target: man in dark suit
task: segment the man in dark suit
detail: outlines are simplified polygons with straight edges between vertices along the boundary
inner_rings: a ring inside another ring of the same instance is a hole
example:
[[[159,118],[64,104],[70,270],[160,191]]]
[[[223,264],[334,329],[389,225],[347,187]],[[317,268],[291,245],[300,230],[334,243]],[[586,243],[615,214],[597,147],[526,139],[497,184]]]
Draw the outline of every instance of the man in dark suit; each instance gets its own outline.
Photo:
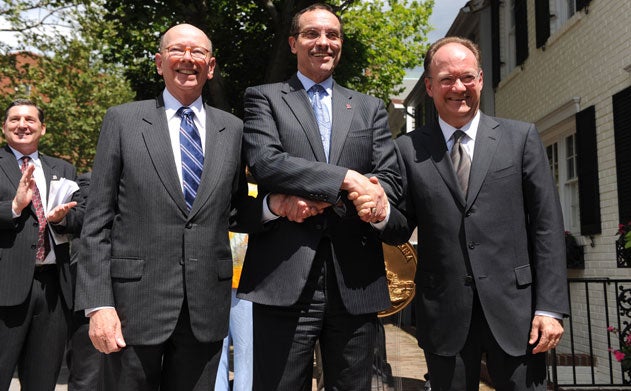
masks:
[[[66,362],[69,370],[68,383],[68,391],[99,391],[103,389],[104,373],[104,355],[95,349],[89,337],[89,318],[84,317],[84,311],[74,311],[72,315],[72,319],[66,353]],[[74,281],[76,281],[76,271],[80,250],[81,241],[78,234],[71,240],[70,257],[71,273]],[[78,175],[76,181],[79,187],[79,193],[84,201],[87,200],[90,183],[91,172],[88,172]]]
[[[400,235],[399,241],[407,240],[413,229],[418,225],[418,253],[420,261],[417,269],[416,324],[419,345],[424,349],[433,390],[478,390],[481,355],[486,352],[486,362],[494,387],[499,390],[545,390],[545,352],[555,347],[563,333],[562,318],[568,311],[563,224],[557,192],[537,130],[533,124],[491,117],[480,112],[479,105],[483,81],[479,50],[473,42],[462,38],[450,37],[439,40],[431,46],[425,58],[425,84],[428,95],[432,97],[439,116],[438,124],[421,128],[397,140],[407,192],[402,215],[393,207],[384,237]]]
[[[171,27],[160,39],[160,49],[155,58],[158,73],[163,76],[166,88],[157,99],[130,103],[110,108],[104,118],[93,168],[85,227],[82,232],[82,254],[79,259],[77,279],[77,309],[85,309],[90,319],[90,338],[99,351],[106,353],[106,380],[114,390],[213,390],[223,338],[227,335],[232,271],[232,262],[228,232],[231,206],[247,196],[247,185],[241,159],[242,121],[232,115],[204,104],[200,95],[205,82],[213,76],[215,61],[210,40],[202,30],[187,24]]]
[[[64,179],[75,180],[76,170],[70,163],[44,155],[38,151],[39,140],[46,132],[43,111],[30,100],[20,99],[12,102],[6,110],[2,127],[6,144],[0,152],[0,390],[8,390],[16,365],[22,390],[45,390],[54,388],[61,366],[67,334],[70,311],[73,305],[72,285],[69,267],[69,246],[67,241],[60,238],[53,240],[51,229],[60,234],[77,234],[81,228],[84,208],[83,204],[77,205],[77,191],[71,202],[52,207],[47,196],[53,183]]]
[[[334,82],[331,75],[340,58],[343,38],[342,23],[328,6],[317,4],[297,13],[293,19],[289,41],[292,52],[297,55],[298,73],[285,82],[248,88],[245,94],[244,145],[248,165],[259,187],[259,195],[265,197],[264,208],[277,215],[266,214],[267,230],[250,235],[246,257],[239,287],[239,297],[253,302],[254,342],[254,390],[311,390],[314,342],[319,339],[322,352],[325,388],[347,390],[370,390],[372,360],[378,324],[377,312],[390,306],[382,249],[378,231],[371,223],[384,222],[388,209],[388,196],[396,200],[401,194],[400,179],[393,142],[387,126],[387,114],[381,100],[342,87]]]

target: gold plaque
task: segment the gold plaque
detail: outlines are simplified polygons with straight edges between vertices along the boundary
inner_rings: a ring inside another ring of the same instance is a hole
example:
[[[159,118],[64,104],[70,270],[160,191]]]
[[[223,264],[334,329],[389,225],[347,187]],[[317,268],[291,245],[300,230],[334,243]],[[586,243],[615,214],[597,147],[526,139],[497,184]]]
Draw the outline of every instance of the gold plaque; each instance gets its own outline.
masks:
[[[404,308],[413,300],[415,293],[415,288],[414,277],[416,272],[417,262],[417,255],[413,246],[409,243],[396,246],[388,245],[384,243],[383,246],[385,267],[391,303],[391,307],[378,313],[378,317],[386,317],[394,314],[400,311]]]

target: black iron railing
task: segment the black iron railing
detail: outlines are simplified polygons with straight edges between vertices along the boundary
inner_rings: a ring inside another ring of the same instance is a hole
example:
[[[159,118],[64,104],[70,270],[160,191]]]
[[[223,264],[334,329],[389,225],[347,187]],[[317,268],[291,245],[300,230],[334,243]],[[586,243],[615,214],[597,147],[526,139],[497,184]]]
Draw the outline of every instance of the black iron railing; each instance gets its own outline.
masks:
[[[631,279],[593,278],[569,278],[568,283],[570,302],[570,316],[565,321],[565,335],[556,350],[548,355],[548,377],[550,386],[555,390],[604,387],[631,388],[631,354],[627,361],[619,362],[614,354],[614,350],[623,352],[627,343],[631,352]]]

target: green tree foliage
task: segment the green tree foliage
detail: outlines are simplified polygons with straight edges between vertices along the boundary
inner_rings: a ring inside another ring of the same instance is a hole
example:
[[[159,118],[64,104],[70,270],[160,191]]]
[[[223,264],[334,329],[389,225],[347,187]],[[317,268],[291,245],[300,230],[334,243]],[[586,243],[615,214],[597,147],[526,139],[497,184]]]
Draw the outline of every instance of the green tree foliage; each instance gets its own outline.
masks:
[[[3,77],[3,83],[12,87],[0,96],[0,106],[3,111],[12,100],[25,97],[34,101],[44,109],[47,132],[40,142],[40,150],[48,154],[61,157],[73,163],[82,171],[89,170],[93,160],[101,122],[107,108],[120,103],[133,100],[135,95],[123,76],[121,66],[104,62],[100,53],[101,43],[92,39],[90,30],[94,28],[98,19],[88,13],[96,9],[88,12],[84,10],[70,24],[69,14],[58,18],[55,23],[57,27],[65,25],[74,27],[63,34],[50,34],[50,28],[46,33],[34,28],[26,28],[19,30],[20,47],[23,51],[5,48],[0,57],[0,73]]]
[[[0,41],[0,74],[9,80],[16,91],[0,96],[0,104],[4,104],[17,96],[24,95],[24,86],[33,87],[31,98],[41,103],[47,114],[48,133],[42,141],[42,151],[65,157],[84,169],[89,167],[93,157],[100,123],[107,107],[129,100],[154,98],[165,86],[155,70],[154,57],[158,49],[160,34],[175,24],[186,22],[198,26],[211,37],[218,66],[214,77],[204,90],[205,99],[212,105],[241,115],[243,92],[248,86],[285,80],[296,70],[296,61],[290,51],[287,39],[293,14],[316,0],[95,0],[0,0],[0,16],[11,23],[9,30],[19,32],[21,47],[38,53],[39,65],[16,69],[13,56],[7,56],[9,49]],[[379,97],[387,102],[389,97],[398,92],[405,70],[421,65],[427,48],[426,37],[429,27],[428,20],[435,0],[329,0],[331,4],[343,18],[345,35],[342,59],[334,75],[338,83]]]
[[[251,85],[285,80],[296,70],[295,59],[290,51],[287,40],[292,14],[316,1],[310,0],[219,0],[215,1],[199,0],[180,1],[174,0],[111,0],[106,3],[108,27],[99,31],[99,39],[106,43],[104,52],[108,61],[124,64],[126,74],[139,98],[153,97],[161,91],[163,84],[156,74],[153,57],[158,48],[159,34],[172,25],[185,22],[193,24],[205,31],[212,39],[219,69],[205,91],[205,97],[213,105],[240,114],[244,89]],[[345,24],[344,52],[335,76],[339,83],[382,98],[386,102],[401,82],[406,68],[412,68],[421,64],[426,47],[426,37],[433,1],[389,0],[360,1],[356,0],[334,1],[330,3],[341,14]]]

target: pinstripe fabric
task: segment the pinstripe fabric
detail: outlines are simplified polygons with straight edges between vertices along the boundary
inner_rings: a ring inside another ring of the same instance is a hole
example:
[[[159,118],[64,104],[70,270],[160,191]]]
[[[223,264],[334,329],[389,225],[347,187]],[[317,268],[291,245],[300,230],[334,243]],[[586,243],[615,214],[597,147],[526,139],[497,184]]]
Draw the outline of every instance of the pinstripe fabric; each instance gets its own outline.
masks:
[[[377,176],[389,197],[396,199],[401,195],[400,177],[384,105],[380,100],[342,87],[334,83],[332,98],[332,117],[330,159],[327,165],[317,123],[307,93],[295,75],[287,82],[248,88],[245,95],[244,148],[247,162],[259,186],[259,194],[274,192],[296,195],[335,204],[340,196],[340,186],[349,168],[365,174]],[[329,210],[298,225],[281,218],[273,223],[274,228],[251,236],[239,288],[240,297],[262,304],[287,306],[295,303],[306,284],[318,244],[323,236],[330,237],[334,248],[334,267],[344,305],[351,314],[376,312],[390,305],[385,276],[381,243],[374,229],[370,225],[360,221],[351,202],[346,208],[347,214],[341,218]],[[347,201],[343,193],[341,199]]]
[[[247,187],[241,162],[242,122],[231,114],[206,106],[206,130],[204,166],[196,198],[191,210],[187,208],[174,162],[162,96],[155,100],[133,102],[110,108],[104,117],[92,174],[86,221],[82,234],[82,244],[86,255],[77,266],[77,309],[92,308],[105,305],[115,306],[122,323],[123,333],[128,345],[154,345],[165,341],[173,332],[186,295],[193,334],[201,342],[220,341],[227,333],[232,271],[232,261],[227,230],[233,209],[247,198]]]
[[[0,306],[13,306],[23,303],[29,293],[34,270],[35,248],[31,246],[37,242],[38,222],[34,208],[30,206],[26,208],[18,218],[14,219],[11,210],[11,204],[21,177],[20,168],[15,157],[9,147],[0,148],[0,256],[2,260],[0,264]],[[69,259],[69,244],[53,245],[59,270],[59,277],[63,296],[68,306],[72,306],[73,301],[72,282],[70,278]],[[76,170],[70,163],[40,153],[40,157],[45,176],[48,183],[54,178],[66,177],[73,180],[76,176]],[[84,204],[76,192],[73,200],[79,201],[79,206],[72,209],[66,217],[66,223],[65,230],[69,233],[79,233],[83,219]]]

